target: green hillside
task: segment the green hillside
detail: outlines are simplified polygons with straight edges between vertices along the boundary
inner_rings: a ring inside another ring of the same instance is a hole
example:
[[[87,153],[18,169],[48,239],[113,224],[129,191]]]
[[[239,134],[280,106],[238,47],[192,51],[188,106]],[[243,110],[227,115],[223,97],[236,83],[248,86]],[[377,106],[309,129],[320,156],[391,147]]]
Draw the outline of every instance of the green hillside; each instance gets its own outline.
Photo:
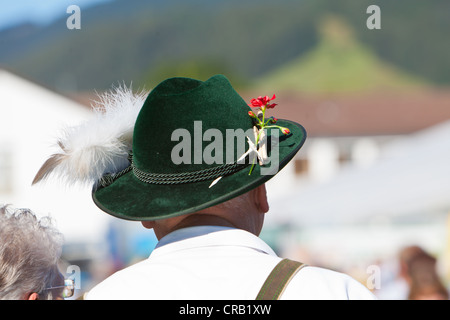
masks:
[[[22,25],[0,31],[0,65],[37,82],[60,91],[87,91],[107,89],[118,82],[132,83],[136,87],[152,87],[168,76],[185,75],[203,79],[214,73],[224,73],[236,84],[248,84],[261,77],[289,88],[294,80],[295,86],[310,91],[324,90],[328,91],[367,88],[382,85],[391,87],[404,86],[415,79],[397,69],[419,76],[438,86],[448,86],[450,82],[450,41],[448,36],[450,4],[449,0],[357,0],[175,0],[169,1],[157,0],[112,0],[85,9],[81,8],[81,30],[68,30],[66,25],[67,13],[61,12],[60,18],[48,25]],[[339,35],[332,36],[318,32],[317,25],[321,18],[330,14],[342,17],[352,28],[354,35],[345,36]],[[370,30],[366,27],[367,7],[375,3],[381,7],[381,30]]]
[[[406,89],[426,85],[426,81],[398,69],[381,60],[367,47],[356,41],[352,30],[342,19],[330,15],[323,19],[319,26],[320,41],[316,47],[260,79],[255,86],[262,90],[274,90],[278,92],[282,90],[297,91],[313,93],[324,93],[358,91],[364,91],[376,89]]]

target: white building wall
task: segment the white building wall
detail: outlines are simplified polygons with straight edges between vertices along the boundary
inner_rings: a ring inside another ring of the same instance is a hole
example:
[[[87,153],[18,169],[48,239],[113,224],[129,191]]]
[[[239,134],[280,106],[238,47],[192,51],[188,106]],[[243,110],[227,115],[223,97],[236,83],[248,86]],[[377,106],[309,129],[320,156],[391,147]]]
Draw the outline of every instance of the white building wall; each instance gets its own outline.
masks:
[[[107,215],[99,211],[92,202],[89,188],[73,188],[65,187],[52,181],[46,182],[40,185],[31,186],[31,182],[42,164],[55,150],[56,139],[64,126],[77,124],[89,118],[92,114],[89,108],[8,72],[0,70],[0,117],[1,121],[0,138],[0,149],[9,156],[12,162],[11,185],[10,192],[0,191],[0,203],[9,204],[15,207],[30,208],[39,215],[45,215],[49,214],[54,217],[59,228],[64,234],[67,241],[89,240],[96,241],[102,236],[102,229]]]

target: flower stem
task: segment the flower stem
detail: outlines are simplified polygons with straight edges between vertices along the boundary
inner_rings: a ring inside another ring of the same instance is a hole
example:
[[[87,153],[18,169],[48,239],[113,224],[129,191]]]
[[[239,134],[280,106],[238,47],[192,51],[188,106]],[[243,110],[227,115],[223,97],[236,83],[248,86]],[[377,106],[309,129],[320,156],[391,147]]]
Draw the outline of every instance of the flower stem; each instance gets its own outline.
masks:
[[[255,146],[258,151],[258,145],[261,133],[261,131],[259,131],[264,129],[264,126],[262,129],[258,130],[258,134],[256,138]],[[249,172],[249,174],[250,176],[255,165],[255,159],[257,159],[257,157],[256,155],[253,159],[251,168]],[[264,116],[264,111],[263,113],[263,118]]]
[[[255,146],[257,150],[259,150],[258,145],[262,129],[263,131],[265,127],[266,128],[267,123],[265,123],[265,119],[266,105],[261,108],[261,110],[263,115],[261,121],[257,116],[257,118],[259,122],[260,130],[258,130],[258,134],[256,140]],[[252,164],[249,174],[250,176],[252,172],[255,165],[255,158],[257,158],[257,156],[253,158]]]

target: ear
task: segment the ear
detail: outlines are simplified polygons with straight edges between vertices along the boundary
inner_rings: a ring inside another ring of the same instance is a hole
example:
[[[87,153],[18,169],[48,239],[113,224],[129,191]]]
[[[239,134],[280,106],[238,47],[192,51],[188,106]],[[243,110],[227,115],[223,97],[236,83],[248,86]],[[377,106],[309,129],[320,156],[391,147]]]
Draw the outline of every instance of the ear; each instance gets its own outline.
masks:
[[[144,227],[148,229],[153,229],[155,225],[155,222],[153,221],[141,221],[141,223],[143,226]]]
[[[39,296],[38,293],[32,292],[34,293],[32,293],[28,296],[27,300],[39,300]]]
[[[257,207],[261,212],[261,213],[265,213],[269,210],[269,206],[267,196],[265,184],[261,185],[255,189],[255,196],[254,200]]]

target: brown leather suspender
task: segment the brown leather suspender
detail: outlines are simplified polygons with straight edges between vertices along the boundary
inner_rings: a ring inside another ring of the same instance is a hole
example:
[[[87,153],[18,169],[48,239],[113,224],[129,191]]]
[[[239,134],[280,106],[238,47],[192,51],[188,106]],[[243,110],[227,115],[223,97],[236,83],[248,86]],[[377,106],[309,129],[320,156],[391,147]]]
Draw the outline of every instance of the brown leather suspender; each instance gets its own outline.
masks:
[[[288,259],[283,259],[278,263],[269,275],[259,292],[255,300],[275,300],[279,299],[285,288],[294,275],[302,268],[306,265],[302,263]]]

